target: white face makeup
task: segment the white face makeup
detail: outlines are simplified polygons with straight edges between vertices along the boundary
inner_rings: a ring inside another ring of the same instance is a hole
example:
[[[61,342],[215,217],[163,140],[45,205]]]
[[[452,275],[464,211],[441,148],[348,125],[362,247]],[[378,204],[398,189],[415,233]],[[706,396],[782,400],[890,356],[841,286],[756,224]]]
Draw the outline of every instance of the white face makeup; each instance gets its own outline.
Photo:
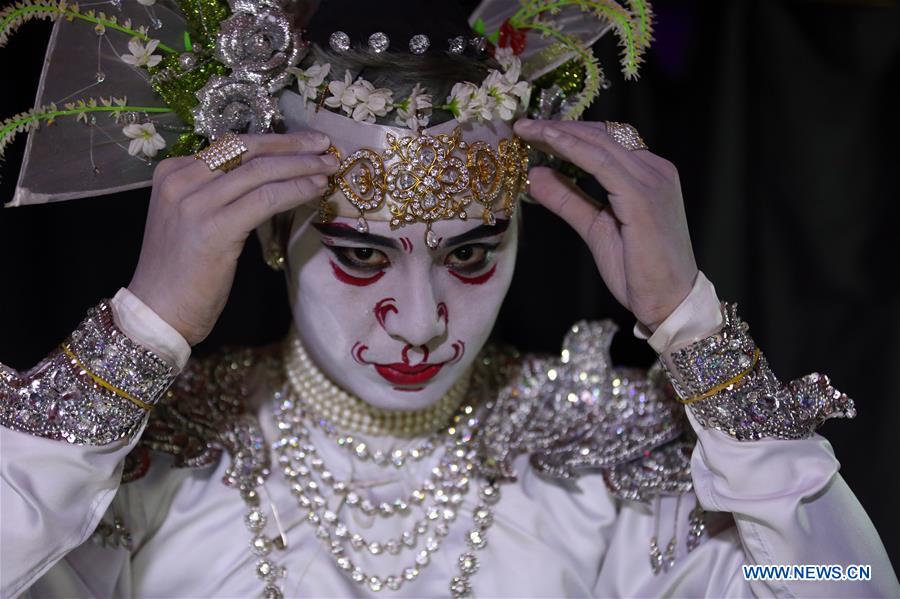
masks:
[[[420,410],[438,401],[469,368],[489,336],[513,274],[517,243],[517,228],[514,218],[489,227],[479,221],[441,221],[434,226],[442,241],[433,251],[423,242],[425,225],[417,223],[392,232],[387,222],[369,222],[368,234],[356,232],[355,219],[338,218],[326,225],[317,224],[317,218],[296,222],[288,246],[289,281],[295,328],[311,357],[330,379],[344,389],[376,407],[393,410]]]

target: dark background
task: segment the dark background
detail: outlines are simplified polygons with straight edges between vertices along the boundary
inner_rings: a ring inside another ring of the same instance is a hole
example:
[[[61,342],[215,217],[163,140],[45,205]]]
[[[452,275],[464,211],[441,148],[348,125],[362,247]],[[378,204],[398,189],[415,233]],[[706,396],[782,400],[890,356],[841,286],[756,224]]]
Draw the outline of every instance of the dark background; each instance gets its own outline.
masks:
[[[854,421],[829,421],[823,428],[842,464],[841,472],[874,521],[896,566],[900,565],[900,518],[896,503],[900,492],[900,392],[900,293],[897,289],[898,263],[897,139],[900,134],[900,12],[895,2],[660,1],[656,2],[656,41],[637,83],[624,83],[617,71],[615,41],[602,39],[597,48],[614,84],[594,105],[590,117],[633,122],[654,151],[678,165],[699,266],[716,285],[720,298],[740,302],[740,310],[777,373],[785,380],[814,371],[827,372],[838,387],[856,399],[859,415]],[[106,197],[0,211],[0,361],[22,370],[37,362],[76,325],[86,309],[128,283],[139,252],[148,195],[146,190]],[[629,333],[634,320],[607,293],[584,246],[564,224],[536,206],[525,206],[525,230],[516,276],[497,328],[497,335],[528,350],[556,351],[566,327],[578,318],[612,317],[623,329],[613,348],[617,361],[647,367],[655,355]],[[283,336],[290,320],[281,278],[263,265],[257,243],[251,242],[243,255],[232,297],[216,329],[198,351],[209,351],[222,344],[263,344]],[[49,28],[46,23],[27,24],[0,53],[0,116],[31,108]],[[0,166],[0,201],[9,201],[24,146],[22,138],[7,150],[7,162]]]

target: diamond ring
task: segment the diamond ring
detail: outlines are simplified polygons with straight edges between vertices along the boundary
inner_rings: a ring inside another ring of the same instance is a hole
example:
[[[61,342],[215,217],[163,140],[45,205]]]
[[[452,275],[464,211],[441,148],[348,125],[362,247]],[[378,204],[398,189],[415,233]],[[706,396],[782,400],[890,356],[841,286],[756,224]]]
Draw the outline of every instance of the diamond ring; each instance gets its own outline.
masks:
[[[606,130],[612,139],[629,151],[642,150],[648,149],[648,147],[634,127],[630,124],[611,121],[605,121]]]
[[[247,147],[237,135],[229,131],[211,144],[206,148],[196,153],[195,158],[204,161],[211,171],[218,169],[226,173],[240,165],[242,159],[242,155],[247,152]]]

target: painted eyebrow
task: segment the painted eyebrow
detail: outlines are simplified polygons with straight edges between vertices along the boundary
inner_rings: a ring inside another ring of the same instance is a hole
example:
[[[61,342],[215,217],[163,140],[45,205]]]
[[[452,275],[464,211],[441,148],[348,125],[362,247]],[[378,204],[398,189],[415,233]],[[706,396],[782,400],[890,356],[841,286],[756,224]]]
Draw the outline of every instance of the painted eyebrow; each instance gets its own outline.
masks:
[[[471,241],[487,237],[492,237],[504,233],[507,229],[510,223],[510,219],[497,220],[495,225],[482,224],[466,232],[454,237],[452,237],[442,244],[445,247],[450,247]]]
[[[336,238],[360,242],[369,245],[385,247],[395,249],[400,249],[399,245],[395,239],[370,233],[361,233],[352,227],[344,223],[316,223],[312,225],[323,235]]]

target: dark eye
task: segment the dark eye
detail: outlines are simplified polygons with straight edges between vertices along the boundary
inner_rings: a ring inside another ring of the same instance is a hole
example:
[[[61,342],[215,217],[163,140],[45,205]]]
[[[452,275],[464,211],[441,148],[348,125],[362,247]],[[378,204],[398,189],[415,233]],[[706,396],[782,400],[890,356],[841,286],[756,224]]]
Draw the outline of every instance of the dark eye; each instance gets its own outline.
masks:
[[[364,270],[379,270],[388,266],[390,262],[386,255],[382,252],[373,248],[363,247],[333,247],[332,250],[340,261],[346,266]]]
[[[466,272],[473,272],[482,268],[489,262],[491,251],[497,245],[491,246],[484,244],[469,244],[455,249],[446,256],[445,265],[455,270]]]

